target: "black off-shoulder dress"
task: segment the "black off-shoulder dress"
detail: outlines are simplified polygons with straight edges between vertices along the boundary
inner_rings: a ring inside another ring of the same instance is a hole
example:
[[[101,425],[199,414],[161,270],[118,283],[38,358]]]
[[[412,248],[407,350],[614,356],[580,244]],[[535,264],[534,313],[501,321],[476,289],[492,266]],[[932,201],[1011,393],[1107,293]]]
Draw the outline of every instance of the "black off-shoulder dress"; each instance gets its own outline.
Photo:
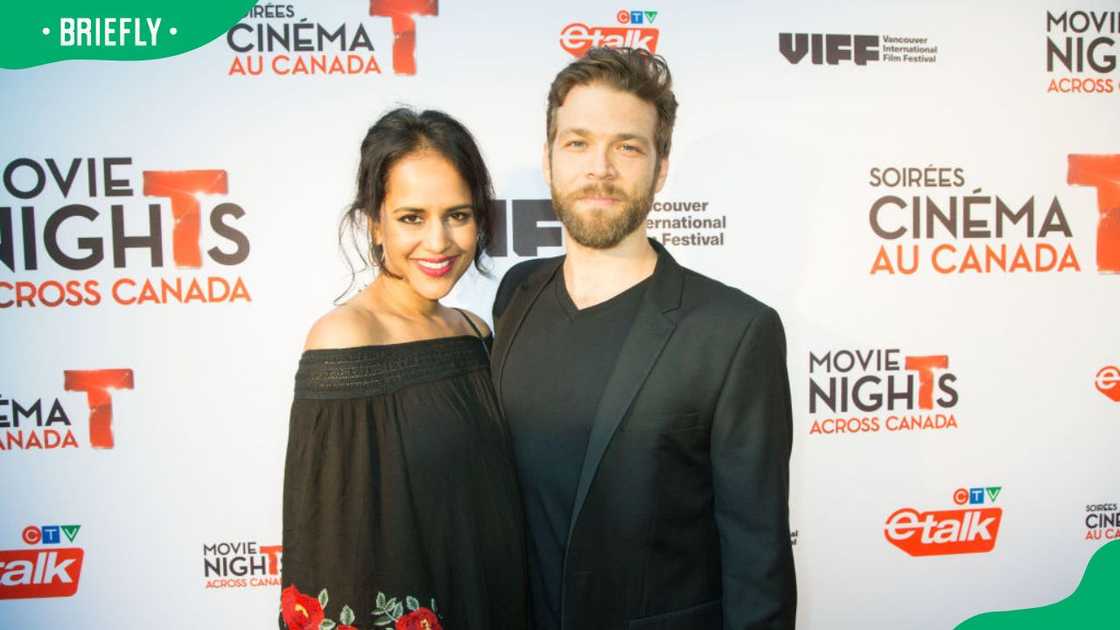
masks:
[[[512,460],[508,428],[502,418],[492,386],[487,351],[490,339],[462,336],[387,345],[305,351],[300,361],[291,413],[283,492],[282,627],[318,629],[324,621],[361,628],[425,628],[451,630],[523,630],[527,623],[523,514]]]

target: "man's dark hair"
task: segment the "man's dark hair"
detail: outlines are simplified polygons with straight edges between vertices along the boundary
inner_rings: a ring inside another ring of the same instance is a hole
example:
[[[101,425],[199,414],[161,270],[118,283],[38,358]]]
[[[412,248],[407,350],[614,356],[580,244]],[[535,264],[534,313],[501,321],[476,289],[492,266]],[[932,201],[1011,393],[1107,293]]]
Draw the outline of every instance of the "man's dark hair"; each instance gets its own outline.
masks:
[[[571,63],[558,73],[551,85],[548,97],[547,123],[547,137],[550,147],[557,133],[555,114],[573,87],[594,84],[601,84],[631,94],[653,105],[657,112],[655,143],[658,159],[668,157],[671,146],[671,138],[677,110],[677,101],[673,92],[671,74],[666,61],[660,56],[652,54],[643,49],[601,47],[590,49],[586,56]]]
[[[379,222],[381,207],[385,199],[388,176],[393,166],[406,156],[423,151],[435,151],[449,161],[467,184],[471,195],[471,203],[480,238],[474,256],[475,267],[485,273],[479,260],[493,236],[493,223],[490,216],[494,196],[491,179],[474,138],[462,124],[443,112],[432,110],[417,112],[408,108],[399,108],[386,113],[370,127],[361,144],[356,196],[346,211],[339,227],[340,244],[348,231],[353,237],[355,247],[366,266],[379,265],[382,273],[392,275],[382,264],[383,251],[366,230]],[[363,233],[369,248],[359,245],[357,236]]]

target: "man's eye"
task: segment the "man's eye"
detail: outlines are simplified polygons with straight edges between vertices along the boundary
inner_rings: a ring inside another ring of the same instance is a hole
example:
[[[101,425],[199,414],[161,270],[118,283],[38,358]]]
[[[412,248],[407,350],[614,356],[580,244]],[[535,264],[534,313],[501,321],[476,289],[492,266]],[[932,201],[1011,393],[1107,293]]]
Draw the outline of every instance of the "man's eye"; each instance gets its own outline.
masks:
[[[624,144],[620,146],[624,152],[637,153],[641,153],[641,149],[639,146],[631,144]]]
[[[420,216],[415,214],[402,215],[398,220],[403,223],[410,224],[419,224],[423,221]]]
[[[587,143],[581,140],[570,140],[566,145],[567,147],[576,148],[584,148]]]

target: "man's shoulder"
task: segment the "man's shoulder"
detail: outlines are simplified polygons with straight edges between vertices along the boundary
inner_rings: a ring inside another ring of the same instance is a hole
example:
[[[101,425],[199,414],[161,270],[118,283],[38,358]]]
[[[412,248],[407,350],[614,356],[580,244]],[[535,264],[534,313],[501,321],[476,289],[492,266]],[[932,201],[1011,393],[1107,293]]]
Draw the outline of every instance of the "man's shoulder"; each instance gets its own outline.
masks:
[[[497,322],[498,319],[505,310],[518,288],[525,285],[528,280],[537,272],[551,265],[555,265],[559,259],[557,256],[552,258],[536,258],[520,262],[514,265],[502,276],[495,299],[493,310],[493,321]]]
[[[729,317],[739,321],[750,320],[759,315],[776,313],[772,307],[742,290],[690,269],[682,267],[683,279],[682,305],[690,310],[697,310],[716,317]]]
[[[501,284],[504,285],[520,286],[536,271],[556,262],[560,257],[552,257],[550,258],[536,258],[519,262],[512,266],[502,277]]]

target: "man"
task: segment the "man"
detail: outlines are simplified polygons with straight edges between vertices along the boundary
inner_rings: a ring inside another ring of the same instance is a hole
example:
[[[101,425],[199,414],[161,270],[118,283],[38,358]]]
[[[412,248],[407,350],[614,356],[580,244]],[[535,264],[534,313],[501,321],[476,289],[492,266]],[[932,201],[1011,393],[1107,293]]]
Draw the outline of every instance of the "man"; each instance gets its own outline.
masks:
[[[495,387],[510,426],[527,517],[532,626],[535,630],[622,629],[793,628],[796,596],[788,520],[788,465],[791,441],[791,416],[783,329],[775,311],[741,292],[679,266],[657,242],[646,238],[645,218],[667,175],[676,104],[665,60],[640,50],[599,48],[559,72],[550,89],[543,168],[551,187],[553,206],[565,229],[566,257],[524,262],[511,269],[501,283],[493,310],[497,342],[492,353]]]

